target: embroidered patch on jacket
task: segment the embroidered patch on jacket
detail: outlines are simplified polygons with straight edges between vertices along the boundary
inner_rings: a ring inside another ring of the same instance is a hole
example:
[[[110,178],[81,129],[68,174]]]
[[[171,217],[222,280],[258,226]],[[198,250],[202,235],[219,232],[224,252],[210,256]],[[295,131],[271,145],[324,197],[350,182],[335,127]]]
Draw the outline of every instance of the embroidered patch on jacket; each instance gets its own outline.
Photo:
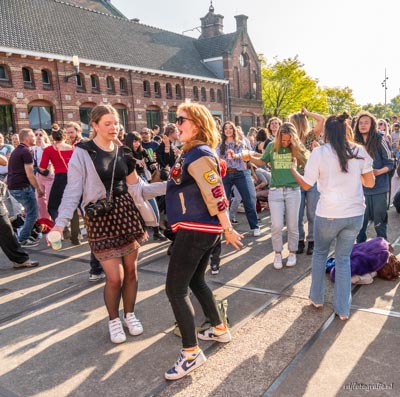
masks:
[[[181,180],[182,168],[184,160],[183,158],[180,158],[174,165],[171,170],[170,172],[170,176],[169,176],[178,186],[181,182]]]
[[[210,184],[214,185],[218,183],[218,177],[217,173],[213,170],[207,171],[209,172],[204,173],[204,179]]]

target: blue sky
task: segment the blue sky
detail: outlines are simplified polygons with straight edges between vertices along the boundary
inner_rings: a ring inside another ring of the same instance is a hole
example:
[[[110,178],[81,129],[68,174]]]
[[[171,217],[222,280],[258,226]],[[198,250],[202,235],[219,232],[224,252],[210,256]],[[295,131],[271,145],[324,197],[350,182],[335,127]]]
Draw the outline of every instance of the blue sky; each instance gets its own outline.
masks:
[[[215,12],[224,16],[224,33],[230,33],[236,29],[234,15],[243,14],[248,16],[248,30],[256,51],[263,54],[272,63],[274,56],[280,60],[297,55],[308,75],[319,80],[320,86],[339,87],[350,86],[357,102],[361,105],[368,103],[384,103],[385,91],[382,84],[387,69],[387,101],[400,94],[400,1],[396,0],[268,0],[212,0]],[[136,0],[111,0],[113,4],[129,18],[139,18],[142,23],[178,33],[200,26],[200,18],[206,14],[210,5],[210,0],[167,0],[140,1]],[[195,30],[184,34],[199,37]]]

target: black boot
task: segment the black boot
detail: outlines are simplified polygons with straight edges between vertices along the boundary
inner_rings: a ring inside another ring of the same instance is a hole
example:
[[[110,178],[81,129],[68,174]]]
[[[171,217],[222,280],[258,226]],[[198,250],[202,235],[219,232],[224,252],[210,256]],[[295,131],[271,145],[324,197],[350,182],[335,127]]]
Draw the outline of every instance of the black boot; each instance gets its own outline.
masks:
[[[153,230],[153,239],[156,240],[164,241],[168,239],[160,232],[160,228],[157,226],[152,228]]]
[[[302,254],[304,252],[305,246],[304,240],[299,240],[298,244],[298,248],[296,252],[296,254]]]
[[[307,254],[307,255],[311,255],[313,254],[314,242],[315,241],[308,241]]]

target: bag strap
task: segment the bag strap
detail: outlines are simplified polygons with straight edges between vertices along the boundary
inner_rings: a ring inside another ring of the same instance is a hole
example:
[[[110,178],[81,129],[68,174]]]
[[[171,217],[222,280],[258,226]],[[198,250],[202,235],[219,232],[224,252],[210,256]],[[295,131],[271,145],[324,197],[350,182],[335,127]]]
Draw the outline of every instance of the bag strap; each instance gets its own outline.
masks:
[[[55,143],[54,146],[53,146],[58,153],[58,154],[64,165],[68,173],[68,166],[65,161],[59,149]]]
[[[115,156],[114,161],[112,175],[110,188],[109,192],[109,196],[107,200],[108,202],[112,202],[113,200],[113,188],[115,172],[117,160],[118,152],[118,145],[115,144],[116,148]]]

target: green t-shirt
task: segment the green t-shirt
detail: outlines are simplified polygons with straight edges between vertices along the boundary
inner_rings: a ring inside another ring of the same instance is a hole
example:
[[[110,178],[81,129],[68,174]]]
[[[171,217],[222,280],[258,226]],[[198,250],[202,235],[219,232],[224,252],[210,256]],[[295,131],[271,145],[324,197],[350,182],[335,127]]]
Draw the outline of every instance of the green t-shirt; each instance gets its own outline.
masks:
[[[283,187],[299,187],[294,177],[291,172],[292,156],[290,148],[285,148],[281,147],[279,150],[279,153],[274,152],[274,142],[270,142],[261,158],[265,163],[271,163],[271,176],[270,187],[274,187],[278,188]]]

